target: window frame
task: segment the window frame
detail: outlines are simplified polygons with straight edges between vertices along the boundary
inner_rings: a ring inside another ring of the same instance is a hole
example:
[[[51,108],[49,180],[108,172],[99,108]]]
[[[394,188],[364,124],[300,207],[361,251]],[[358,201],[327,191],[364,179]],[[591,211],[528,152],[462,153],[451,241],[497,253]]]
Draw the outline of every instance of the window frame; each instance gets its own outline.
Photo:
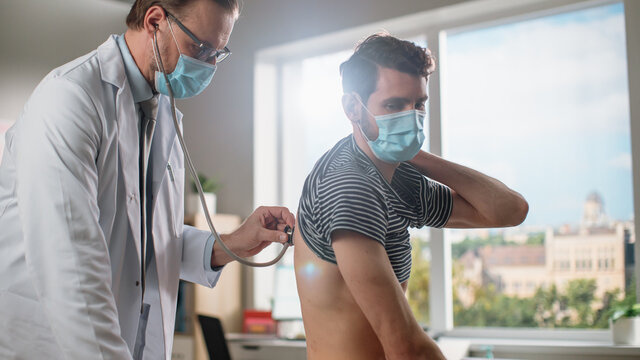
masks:
[[[447,80],[442,78],[446,67],[446,40],[448,35],[466,31],[539,18],[593,7],[623,3],[625,8],[625,24],[632,18],[640,23],[640,15],[630,13],[630,0],[515,0],[507,2],[499,0],[478,0],[440,8],[295,42],[258,51],[255,56],[254,97],[254,204],[273,203],[282,204],[282,182],[280,178],[282,171],[282,88],[279,80],[284,64],[299,59],[331,53],[353,47],[353,41],[384,28],[402,38],[425,36],[429,47],[438,61],[438,66],[429,79],[429,139],[432,154],[442,155],[442,119],[446,116],[442,108],[442,89]],[[456,337],[509,338],[513,339],[610,341],[610,332],[606,330],[580,329],[560,329],[460,327],[453,327],[453,300],[451,244],[446,241],[443,229],[430,229],[431,270],[430,293],[430,318],[429,333]],[[637,109],[632,109],[634,99],[640,98],[640,84],[633,85],[631,69],[640,67],[640,59],[628,50],[633,42],[640,43],[637,31],[630,33],[626,24],[627,63],[629,80],[630,128],[632,151],[632,159],[640,159],[640,114]],[[262,291],[259,287],[269,283],[269,272],[251,270],[249,275],[248,298],[246,303],[251,306],[265,305],[256,295]],[[633,191],[634,195],[635,230],[640,228],[640,168],[632,160]],[[636,297],[640,301],[640,247],[635,246]],[[270,95],[262,90],[262,86],[270,81],[275,87]],[[275,250],[263,252],[259,257],[269,258]]]

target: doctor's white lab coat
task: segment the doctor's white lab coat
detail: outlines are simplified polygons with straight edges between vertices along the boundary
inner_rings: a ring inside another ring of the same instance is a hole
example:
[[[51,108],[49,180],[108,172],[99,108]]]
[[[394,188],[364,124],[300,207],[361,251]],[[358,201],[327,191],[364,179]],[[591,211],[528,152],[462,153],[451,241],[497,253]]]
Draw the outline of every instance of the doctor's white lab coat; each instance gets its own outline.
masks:
[[[111,37],[96,50],[53,71],[38,85],[13,128],[6,135],[6,148],[0,171],[0,359],[128,359],[133,351],[141,308],[140,267],[140,204],[138,162],[138,115],[125,73],[123,61],[115,37]],[[166,357],[170,359],[179,279],[214,287],[220,272],[206,271],[203,265],[205,246],[210,233],[183,226],[183,201],[184,169],[183,156],[173,128],[168,98],[160,95],[158,116],[152,151],[153,233]],[[162,346],[147,341],[146,347]]]

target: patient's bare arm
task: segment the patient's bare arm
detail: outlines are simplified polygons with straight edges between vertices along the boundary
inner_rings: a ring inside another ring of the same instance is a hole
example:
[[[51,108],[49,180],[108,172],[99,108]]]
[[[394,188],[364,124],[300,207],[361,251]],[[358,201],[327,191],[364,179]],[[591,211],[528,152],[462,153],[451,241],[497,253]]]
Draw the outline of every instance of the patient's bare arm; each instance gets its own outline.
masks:
[[[469,228],[516,226],[524,221],[528,212],[528,204],[522,196],[498,180],[472,169],[446,160],[430,153],[420,151],[410,162],[424,175],[446,185],[452,189],[453,202],[451,215],[445,227]]]
[[[332,242],[339,270],[350,292],[374,330],[384,350],[385,358],[389,360],[400,359],[445,359],[435,343],[422,329],[415,319],[401,287],[394,273],[386,252],[383,246],[375,240],[355,232],[344,230],[339,230],[332,233]]]

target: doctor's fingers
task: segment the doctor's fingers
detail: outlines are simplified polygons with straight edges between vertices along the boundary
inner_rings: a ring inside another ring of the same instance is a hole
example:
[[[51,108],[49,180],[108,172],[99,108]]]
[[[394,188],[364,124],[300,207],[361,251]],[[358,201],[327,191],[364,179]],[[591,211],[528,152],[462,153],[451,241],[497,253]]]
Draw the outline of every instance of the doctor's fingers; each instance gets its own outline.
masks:
[[[270,207],[264,206],[260,206],[255,212],[259,215],[262,222],[264,226],[274,227],[274,224],[284,224],[288,225],[292,227],[295,226],[295,216],[290,212],[288,208],[284,207],[278,207],[274,206]]]
[[[263,227],[258,233],[258,238],[255,240],[262,241],[283,243],[287,242],[288,238],[287,234],[281,231],[265,229]]]

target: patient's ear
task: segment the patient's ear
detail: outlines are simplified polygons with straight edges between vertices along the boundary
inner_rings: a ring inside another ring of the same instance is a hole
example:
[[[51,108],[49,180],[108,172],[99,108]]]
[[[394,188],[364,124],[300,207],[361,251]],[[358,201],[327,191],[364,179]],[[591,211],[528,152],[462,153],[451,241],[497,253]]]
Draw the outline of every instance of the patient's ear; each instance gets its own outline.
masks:
[[[357,95],[352,93],[342,95],[342,103],[344,111],[346,115],[352,123],[359,123],[361,118],[361,114],[362,108],[361,104],[356,97]]]

